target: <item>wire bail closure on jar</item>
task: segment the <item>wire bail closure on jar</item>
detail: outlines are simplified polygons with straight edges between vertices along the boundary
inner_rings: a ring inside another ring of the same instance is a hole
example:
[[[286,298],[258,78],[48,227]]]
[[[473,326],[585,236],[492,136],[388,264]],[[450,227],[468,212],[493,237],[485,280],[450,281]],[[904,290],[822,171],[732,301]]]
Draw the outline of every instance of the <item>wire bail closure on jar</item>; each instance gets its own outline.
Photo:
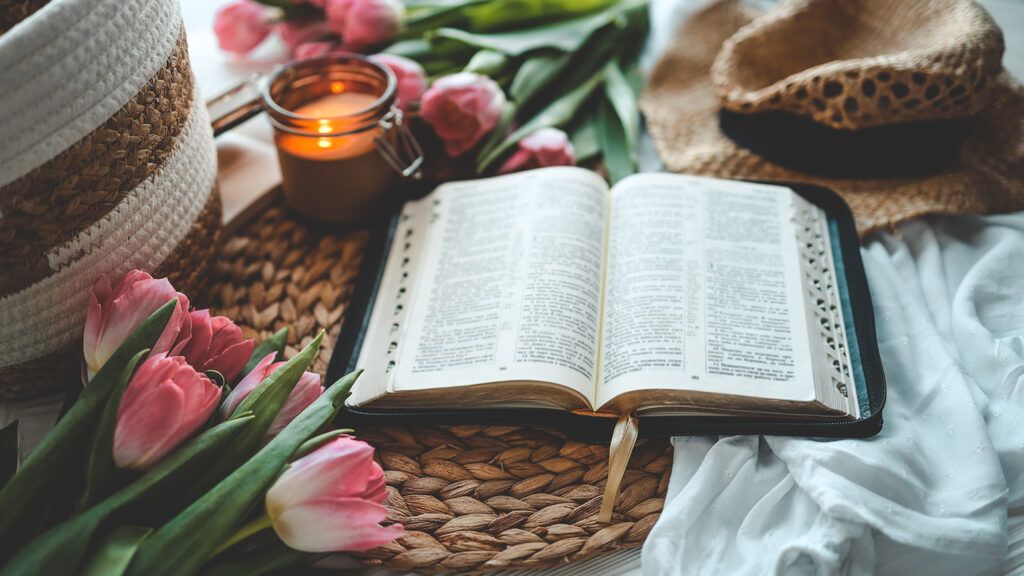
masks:
[[[391,167],[404,177],[419,180],[422,176],[422,167],[424,160],[423,152],[417,140],[403,121],[404,116],[401,110],[394,106],[378,123],[381,129],[381,134],[376,140],[377,149]],[[393,138],[394,142],[389,141],[389,136]]]

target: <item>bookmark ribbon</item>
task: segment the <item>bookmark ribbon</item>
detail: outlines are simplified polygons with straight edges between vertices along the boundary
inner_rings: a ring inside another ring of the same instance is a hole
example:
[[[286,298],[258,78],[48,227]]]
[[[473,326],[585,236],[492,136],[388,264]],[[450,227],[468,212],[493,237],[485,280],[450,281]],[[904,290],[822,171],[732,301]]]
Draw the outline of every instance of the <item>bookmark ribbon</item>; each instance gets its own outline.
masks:
[[[614,429],[609,448],[609,460],[607,481],[598,520],[606,523],[611,521],[614,508],[619,495],[620,486],[638,436],[638,420],[633,413],[620,417]]]

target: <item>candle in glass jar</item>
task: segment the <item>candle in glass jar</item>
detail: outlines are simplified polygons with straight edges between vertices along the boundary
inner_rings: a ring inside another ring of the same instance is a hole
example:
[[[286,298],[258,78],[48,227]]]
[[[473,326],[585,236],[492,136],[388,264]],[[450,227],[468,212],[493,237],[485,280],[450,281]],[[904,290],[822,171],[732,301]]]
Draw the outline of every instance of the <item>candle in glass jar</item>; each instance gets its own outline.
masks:
[[[329,134],[351,130],[355,127],[353,122],[344,118],[370,109],[378,98],[374,95],[354,92],[343,92],[335,94],[330,94],[300,106],[293,110],[294,114],[315,119],[314,130],[322,134]],[[312,138],[304,136],[297,136],[282,142],[292,153],[312,159],[326,160],[358,156],[373,149],[377,130],[369,130],[365,132],[340,136]]]
[[[389,188],[396,180],[395,174],[377,151],[376,140],[382,131],[375,123],[367,125],[363,115],[379,104],[377,95],[346,90],[333,84],[332,92],[294,108],[291,113],[302,118],[302,133],[277,132],[276,139],[287,201],[292,208],[306,216],[340,224],[353,224],[368,220],[377,205],[378,191]],[[355,133],[328,136],[351,131]]]

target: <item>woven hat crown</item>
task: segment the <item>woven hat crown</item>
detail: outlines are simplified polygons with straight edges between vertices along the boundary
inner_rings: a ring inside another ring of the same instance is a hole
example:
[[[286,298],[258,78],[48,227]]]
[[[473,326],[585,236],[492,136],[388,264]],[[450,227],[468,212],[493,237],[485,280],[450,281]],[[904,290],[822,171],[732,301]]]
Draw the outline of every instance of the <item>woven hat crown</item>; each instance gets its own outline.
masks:
[[[780,111],[801,115],[833,128],[856,129],[891,123],[952,119],[974,115],[985,106],[987,88],[1000,72],[1004,45],[1002,33],[985,10],[968,0],[793,0],[749,23],[724,43],[711,69],[713,84],[724,108],[741,113]]]

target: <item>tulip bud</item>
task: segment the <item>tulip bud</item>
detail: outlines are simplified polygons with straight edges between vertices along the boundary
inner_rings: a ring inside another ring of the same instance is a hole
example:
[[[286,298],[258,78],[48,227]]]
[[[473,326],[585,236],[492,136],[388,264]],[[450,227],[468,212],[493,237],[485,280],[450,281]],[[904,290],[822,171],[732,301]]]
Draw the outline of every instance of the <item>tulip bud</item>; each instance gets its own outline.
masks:
[[[518,143],[518,148],[499,169],[497,173],[502,174],[542,167],[566,165],[570,166],[575,164],[574,149],[568,137],[563,131],[553,128],[542,128],[528,135]]]
[[[214,32],[222,49],[231,52],[242,54],[248,53],[261,43],[271,33],[271,28],[268,23],[267,10],[257,3],[250,0],[236,0],[221,7],[216,13],[214,23]]]
[[[332,44],[337,40],[331,28],[326,22],[318,20],[298,22],[283,22],[274,27],[283,42],[294,57],[301,58],[297,53],[300,47],[306,44],[326,42]]]
[[[267,432],[267,436],[272,436],[278,433],[300,413],[321,395],[324,391],[321,381],[321,377],[315,373],[307,371],[302,374],[271,424]],[[250,373],[243,377],[227,397],[221,409],[222,417],[227,418],[232,414],[245,397],[255,390],[261,382],[285,364],[285,362],[272,363],[276,354],[272,352],[266,355],[253,369]]]
[[[332,52],[337,46],[335,43],[326,41],[317,41],[315,42],[306,42],[298,45],[292,52],[293,57],[298,60],[321,56]]]
[[[266,509],[275,531],[285,544],[294,549],[309,552],[365,551],[385,544],[403,535],[402,525],[379,526],[388,514],[383,504],[386,498],[384,471],[373,459],[373,447],[345,435],[330,441],[309,454],[295,461],[285,470],[266,494]]]
[[[326,0],[324,6],[328,23],[335,32],[340,35],[346,48],[357,51],[373,46],[385,43],[393,39],[401,28],[404,18],[404,5],[398,0]]]
[[[142,471],[148,469],[189,437],[204,424],[216,408],[221,395],[221,389],[203,374],[197,372],[180,356],[168,357],[164,354],[151,355],[140,365],[125,389],[119,407],[113,442],[113,460],[118,467]]]
[[[186,296],[177,292],[166,278],[154,279],[147,273],[134,269],[113,285],[107,275],[101,275],[94,284],[86,317],[83,342],[83,356],[88,376],[92,377],[131,334],[155,311],[172,299],[177,298],[177,305],[151,352],[155,354],[171,351],[175,342],[187,341],[191,332],[191,324],[188,312],[189,302]]]
[[[191,338],[180,350],[180,354],[196,369],[202,372],[215,369],[224,376],[226,382],[233,382],[237,377],[252,353],[254,346],[254,340],[244,338],[241,329],[226,317],[210,315],[208,310],[197,310],[190,313],[191,327]]]
[[[427,88],[426,74],[422,66],[410,59],[392,54],[381,53],[372,57],[389,68],[396,74],[397,84],[397,104],[402,110],[407,111],[410,104],[420,100]]]
[[[505,97],[499,86],[493,80],[473,73],[463,72],[440,78],[423,95],[420,109],[421,115],[443,142],[447,153],[452,157],[461,156],[473,148],[480,140],[494,129],[500,119],[505,101]]]

